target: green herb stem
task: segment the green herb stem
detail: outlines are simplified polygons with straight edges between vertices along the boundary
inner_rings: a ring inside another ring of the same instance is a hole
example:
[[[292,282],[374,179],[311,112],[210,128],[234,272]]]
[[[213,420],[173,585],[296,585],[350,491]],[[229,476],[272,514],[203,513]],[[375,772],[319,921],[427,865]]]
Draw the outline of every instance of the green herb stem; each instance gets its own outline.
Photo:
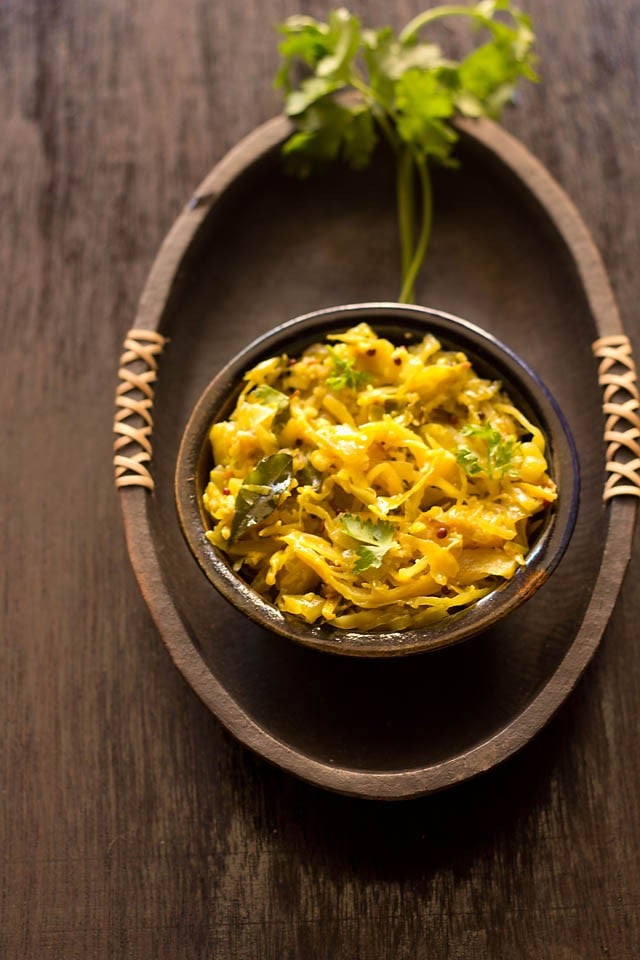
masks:
[[[378,103],[374,92],[362,79],[358,72],[352,69],[349,76],[349,82],[353,88],[361,94],[364,100],[370,108],[375,119],[383,133],[387,141],[395,153],[398,154],[398,138],[394,131],[392,124],[384,110]]]
[[[415,180],[414,165],[411,150],[405,146],[400,152],[397,163],[396,176],[396,185],[398,221],[401,245],[401,273],[403,284],[409,270],[413,256],[415,229],[415,193],[414,184]]]
[[[371,104],[375,102],[375,98],[371,89],[352,68],[349,77],[349,82],[352,87],[360,93],[367,102]]]
[[[411,157],[412,165],[417,169],[421,193],[422,204],[420,234],[411,261],[405,271],[403,262],[403,281],[399,299],[399,303],[412,303],[415,298],[415,281],[425,257],[431,233],[432,219],[432,190],[431,179],[426,157]],[[413,177],[413,169],[410,176]]]
[[[480,13],[472,7],[451,4],[453,5],[444,5],[425,11],[418,15],[405,26],[398,35],[400,42],[403,43],[409,40],[422,28],[428,24],[444,17],[451,16],[465,16],[474,19],[487,26],[492,26],[492,19]]]
[[[383,109],[376,104],[372,105],[373,116],[382,130],[384,135],[397,157],[399,153],[398,139],[388,118]]]
[[[288,170],[303,177],[340,159],[355,171],[367,167],[380,140],[385,138],[392,150],[396,166],[396,199],[402,270],[400,302],[413,302],[415,284],[430,241],[432,214],[430,163],[453,166],[452,155],[458,136],[453,124],[457,116],[498,118],[503,107],[510,100],[519,77],[537,81],[531,20],[510,0],[478,0],[473,4],[449,3],[428,10],[413,18],[397,36],[390,28],[364,30],[359,19],[344,8],[331,12],[326,23],[308,17],[292,16],[280,27],[282,64],[276,82],[285,92],[285,111],[293,119],[295,130],[282,147]],[[490,32],[468,55],[457,61],[444,56],[438,44],[420,42],[417,32],[438,19],[462,18]],[[335,380],[345,386],[348,376],[338,373]],[[302,80],[296,81],[296,66],[303,66]],[[507,16],[513,21],[513,27],[504,23]]]

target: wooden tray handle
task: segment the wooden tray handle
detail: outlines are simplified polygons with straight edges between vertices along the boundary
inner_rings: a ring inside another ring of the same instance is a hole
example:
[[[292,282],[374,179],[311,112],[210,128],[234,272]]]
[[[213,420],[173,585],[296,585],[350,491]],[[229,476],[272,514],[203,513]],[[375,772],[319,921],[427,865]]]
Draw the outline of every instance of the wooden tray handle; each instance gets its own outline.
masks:
[[[138,485],[153,491],[154,481],[147,465],[152,459],[151,437],[153,426],[152,413],[155,383],[157,379],[157,357],[163,350],[168,339],[155,331],[131,329],[126,336],[118,374],[120,380],[116,393],[114,460],[116,487]],[[601,359],[598,370],[599,382],[603,388],[603,411],[606,417],[604,439],[607,444],[606,479],[603,494],[604,501],[620,495],[640,496],[640,397],[638,392],[636,370],[628,336],[614,335],[600,338],[592,344],[594,355]]]
[[[151,436],[153,428],[153,411],[154,385],[157,379],[157,357],[163,350],[167,339],[155,331],[131,329],[126,336],[118,373],[119,381],[115,397],[116,409],[113,428],[116,438],[114,446],[115,487],[140,486],[152,491],[155,485],[147,464],[152,460]]]
[[[592,344],[593,354],[600,359],[598,371],[600,384],[603,388],[603,410],[606,417],[604,438],[607,445],[606,480],[603,493],[604,502],[618,495],[630,495],[640,497],[640,400],[637,385],[636,370],[628,337],[624,335],[613,335],[600,338]]]

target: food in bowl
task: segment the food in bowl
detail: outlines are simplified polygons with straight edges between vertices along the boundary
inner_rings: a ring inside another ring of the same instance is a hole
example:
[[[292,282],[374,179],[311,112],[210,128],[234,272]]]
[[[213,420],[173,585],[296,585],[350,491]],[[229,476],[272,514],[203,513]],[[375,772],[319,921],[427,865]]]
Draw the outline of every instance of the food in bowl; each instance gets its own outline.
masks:
[[[395,631],[434,624],[469,606],[512,577],[524,565],[538,521],[558,497],[556,487],[548,472],[543,433],[512,402],[499,381],[481,378],[464,352],[444,349],[430,332],[417,342],[396,345],[363,322],[308,346],[299,356],[273,355],[244,373],[244,386],[229,417],[211,425],[209,432],[214,464],[201,501],[213,524],[206,538],[227,556],[235,571],[270,604],[308,624],[325,623],[341,631]]]

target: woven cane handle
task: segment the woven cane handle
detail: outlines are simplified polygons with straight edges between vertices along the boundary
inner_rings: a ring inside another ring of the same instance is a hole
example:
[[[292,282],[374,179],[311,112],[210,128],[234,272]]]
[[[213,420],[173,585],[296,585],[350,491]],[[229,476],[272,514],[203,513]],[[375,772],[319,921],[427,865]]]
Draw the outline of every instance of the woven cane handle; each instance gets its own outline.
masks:
[[[114,446],[115,483],[118,488],[138,485],[153,491],[154,482],[148,467],[152,457],[151,435],[153,428],[153,409],[154,387],[157,377],[157,357],[163,349],[167,339],[154,331],[132,329],[126,336],[118,374],[120,380],[116,393],[116,411],[113,428],[116,435]]]
[[[592,348],[596,357],[600,358],[599,371],[599,382],[603,388],[603,410],[606,417],[604,439],[607,444],[606,479],[603,495],[605,501],[619,495],[640,496],[640,405],[635,366],[628,337],[621,335],[602,337],[593,343]]]

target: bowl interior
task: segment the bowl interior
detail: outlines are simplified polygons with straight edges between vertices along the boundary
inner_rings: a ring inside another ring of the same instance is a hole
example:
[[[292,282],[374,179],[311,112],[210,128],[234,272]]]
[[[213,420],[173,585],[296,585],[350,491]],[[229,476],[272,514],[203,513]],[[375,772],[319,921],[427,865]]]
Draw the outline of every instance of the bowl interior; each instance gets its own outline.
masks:
[[[548,578],[568,544],[576,518],[579,488],[579,473],[573,441],[562,413],[541,380],[511,351],[488,334],[458,318],[432,309],[394,304],[357,304],[314,312],[285,323],[252,342],[226,366],[205,389],[187,425],[178,456],[176,471],[176,499],[182,532],[192,552],[208,579],[234,606],[263,627],[310,647],[353,656],[380,657],[420,652],[450,645],[486,629],[527,600]],[[480,377],[500,379],[517,407],[542,430],[546,440],[549,472],[560,490],[557,502],[534,521],[531,545],[524,567],[484,598],[432,626],[395,631],[342,631],[325,624],[307,624],[278,610],[249,587],[204,536],[212,524],[201,500],[214,462],[207,434],[211,423],[228,418],[241,391],[243,373],[262,360],[278,354],[300,355],[308,345],[362,321],[396,344],[416,342],[431,331],[446,349],[464,350]]]

